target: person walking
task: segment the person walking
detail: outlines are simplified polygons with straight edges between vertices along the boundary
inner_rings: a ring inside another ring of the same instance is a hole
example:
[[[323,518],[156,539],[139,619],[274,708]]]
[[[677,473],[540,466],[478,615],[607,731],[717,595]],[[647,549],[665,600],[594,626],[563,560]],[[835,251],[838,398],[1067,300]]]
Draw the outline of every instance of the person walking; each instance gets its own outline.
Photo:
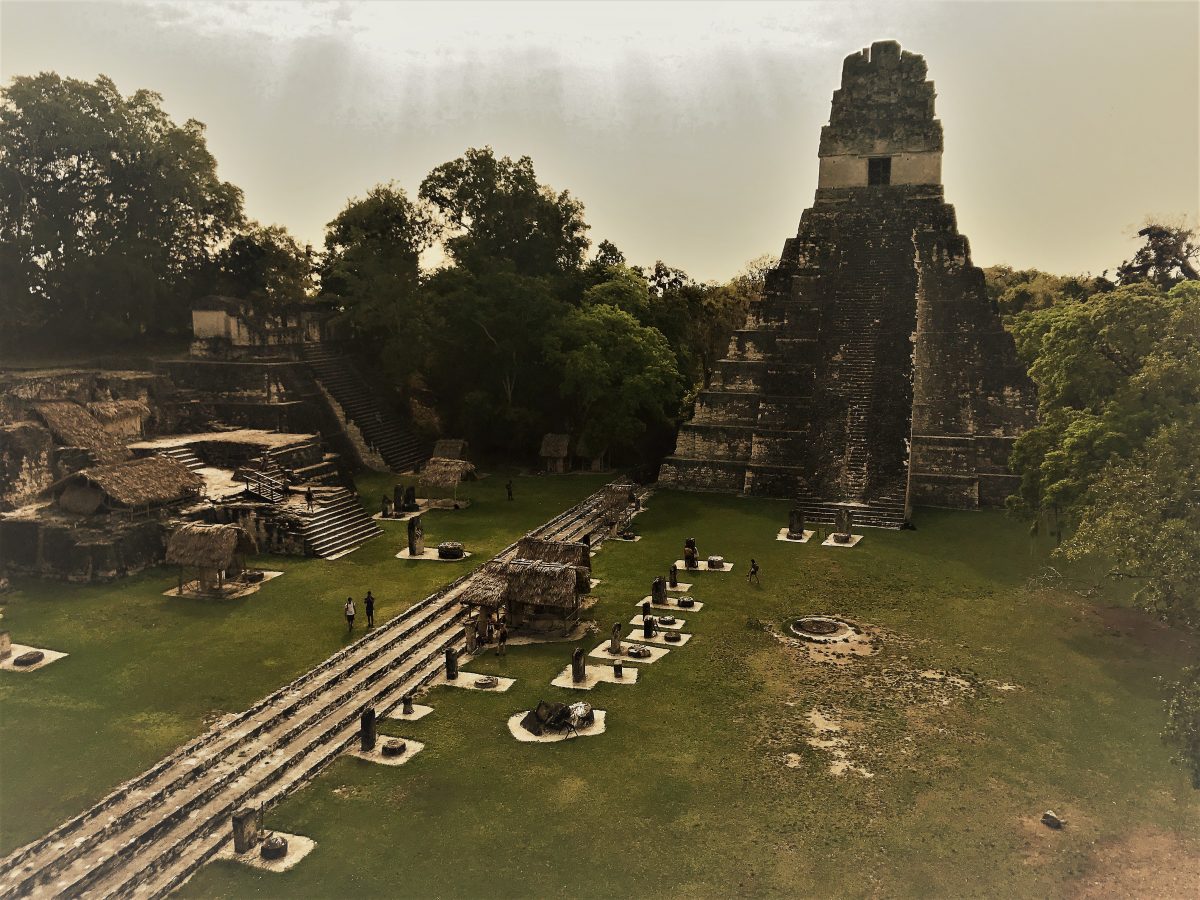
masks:
[[[312,488],[308,487],[305,492],[305,498],[307,505],[308,513],[313,513],[315,495]]]
[[[375,599],[369,589],[364,600],[364,605],[367,618],[367,624],[368,628],[374,628],[374,617]]]
[[[759,575],[759,566],[754,558],[751,558],[750,563],[750,567],[747,574],[747,582],[752,583],[760,584]]]
[[[353,631],[353,626],[356,613],[355,606],[352,598],[348,596],[344,608],[344,612],[348,627],[348,634]]]
[[[498,644],[496,654],[498,656],[506,656],[506,647],[508,636],[508,632],[505,625],[501,623],[498,633]]]
[[[511,477],[506,483],[507,500],[510,501],[514,500],[513,493],[513,483]]]

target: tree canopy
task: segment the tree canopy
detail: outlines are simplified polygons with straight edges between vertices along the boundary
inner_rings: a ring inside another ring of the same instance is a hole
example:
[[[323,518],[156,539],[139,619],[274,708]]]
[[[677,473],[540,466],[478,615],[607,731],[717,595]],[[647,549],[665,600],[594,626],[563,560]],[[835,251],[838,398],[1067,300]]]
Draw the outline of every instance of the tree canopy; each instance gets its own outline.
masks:
[[[16,333],[48,328],[65,335],[124,338],[152,329],[169,329],[184,325],[192,297],[211,283],[211,270],[218,251],[243,223],[241,190],[216,176],[216,162],[206,147],[203,124],[191,119],[176,125],[161,107],[162,96],[144,89],[123,97],[107,76],[88,82],[44,73],[15,79],[0,91],[0,295],[0,325]]]

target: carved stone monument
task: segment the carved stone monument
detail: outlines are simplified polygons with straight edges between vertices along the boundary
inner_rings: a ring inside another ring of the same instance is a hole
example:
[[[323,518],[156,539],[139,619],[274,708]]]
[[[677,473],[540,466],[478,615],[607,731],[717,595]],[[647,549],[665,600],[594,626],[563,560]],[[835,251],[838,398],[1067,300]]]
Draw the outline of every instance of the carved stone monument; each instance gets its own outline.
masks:
[[[360,715],[360,745],[363,752],[374,750],[377,740],[376,721],[376,714],[373,707],[367,707]]]
[[[408,532],[408,546],[409,556],[415,558],[422,556],[424,552],[424,535],[421,521],[421,517],[418,515],[408,520],[407,526]]]
[[[651,615],[652,606],[651,601],[642,601],[641,607],[643,618]]]
[[[652,583],[652,599],[653,603],[661,605],[666,605],[667,600],[666,596],[667,590],[667,585],[665,579],[661,576],[657,576]]]
[[[653,616],[643,616],[643,636],[647,639],[654,637],[658,632],[656,620]]]
[[[402,713],[405,715],[414,715],[414,699],[412,693],[407,693],[402,698]]]
[[[419,510],[416,500],[416,495],[415,486],[410,485],[404,490],[403,497],[403,510],[406,512],[415,512]]]
[[[610,644],[608,652],[612,655],[619,656],[621,652],[621,640],[622,626],[619,621],[612,626]]]
[[[0,660],[9,658],[12,654],[12,641],[10,631],[4,630],[0,632]]]
[[[670,568],[669,572],[668,583],[670,588],[674,588],[678,587],[678,567],[673,563]]]
[[[259,842],[258,814],[256,810],[248,807],[244,807],[232,813],[231,818],[235,853],[240,855],[252,849]]]
[[[399,515],[405,508],[405,488],[399,484],[393,486],[392,499],[392,503],[395,514]]]
[[[788,538],[802,539],[805,528],[805,518],[803,510],[799,508],[793,508],[789,513]]]
[[[390,518],[392,514],[392,500],[385,495],[383,495],[381,501],[381,518]]]
[[[445,650],[445,660],[446,676],[447,680],[456,680],[458,676],[458,658],[457,649],[450,647]]]
[[[845,507],[840,507],[836,514],[834,540],[838,543],[848,543],[851,536],[852,520],[850,510]]]
[[[466,648],[466,652],[473,655],[476,652],[478,639],[478,632],[469,622],[465,630]]]
[[[586,681],[586,668],[583,648],[578,647],[573,651],[571,662],[572,680],[574,684]]]

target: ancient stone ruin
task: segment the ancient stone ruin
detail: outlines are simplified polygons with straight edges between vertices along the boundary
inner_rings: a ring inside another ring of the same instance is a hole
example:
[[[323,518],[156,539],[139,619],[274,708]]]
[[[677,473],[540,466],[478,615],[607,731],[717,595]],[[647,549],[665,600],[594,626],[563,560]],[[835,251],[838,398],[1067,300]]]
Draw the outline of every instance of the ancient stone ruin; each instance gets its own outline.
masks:
[[[754,305],[678,438],[675,452],[661,467],[660,482],[681,488],[791,498],[810,521],[832,522],[838,504],[855,504],[858,524],[898,528],[916,504],[968,509],[1001,504],[1015,486],[1006,464],[1014,439],[1033,421],[1034,390],[985,294],[983,271],[972,265],[967,239],[957,232],[954,208],[945,202],[941,180],[942,126],[934,116],[934,89],[923,58],[888,40],[845,59],[840,90],[834,91],[830,120],[821,132],[819,181],[813,206],[803,213],[797,236],[786,241],[778,266],[768,274],[762,301]]]

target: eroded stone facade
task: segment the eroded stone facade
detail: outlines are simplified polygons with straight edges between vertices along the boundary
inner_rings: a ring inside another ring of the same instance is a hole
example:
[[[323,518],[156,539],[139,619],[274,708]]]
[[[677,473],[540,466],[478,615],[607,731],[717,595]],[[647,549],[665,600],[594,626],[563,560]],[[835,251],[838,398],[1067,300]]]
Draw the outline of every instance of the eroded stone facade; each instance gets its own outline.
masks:
[[[729,351],[679,435],[675,454],[663,463],[659,482],[685,488],[798,499],[811,519],[831,522],[836,504],[856,504],[858,523],[898,527],[915,504],[967,508],[1000,504],[1014,486],[1005,465],[1013,440],[1033,419],[1034,391],[985,293],[982,271],[971,264],[967,239],[958,234],[953,207],[945,203],[941,179],[942,128],[934,113],[934,91],[921,56],[902,51],[896,42],[881,42],[847,58],[820,146],[820,175],[814,205],[803,214],[797,236],[785,242],[779,265],[767,277],[763,298],[731,340]]]

